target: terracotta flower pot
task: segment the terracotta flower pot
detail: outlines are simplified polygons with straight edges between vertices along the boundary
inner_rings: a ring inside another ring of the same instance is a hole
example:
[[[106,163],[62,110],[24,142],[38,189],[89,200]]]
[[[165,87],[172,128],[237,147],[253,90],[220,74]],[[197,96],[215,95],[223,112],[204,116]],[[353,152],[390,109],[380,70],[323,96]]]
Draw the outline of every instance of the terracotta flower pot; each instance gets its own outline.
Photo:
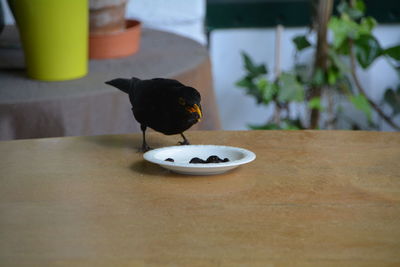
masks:
[[[89,58],[94,59],[119,58],[131,55],[138,51],[140,45],[141,29],[141,25],[140,21],[134,20],[126,20],[126,27],[121,31],[111,33],[103,34],[90,34],[89,41]]]

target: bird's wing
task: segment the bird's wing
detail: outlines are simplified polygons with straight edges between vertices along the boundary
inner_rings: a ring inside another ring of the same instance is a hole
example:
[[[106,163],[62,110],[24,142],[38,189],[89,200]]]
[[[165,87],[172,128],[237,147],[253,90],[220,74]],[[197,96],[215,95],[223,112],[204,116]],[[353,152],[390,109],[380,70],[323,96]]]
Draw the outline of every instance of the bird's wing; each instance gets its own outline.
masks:
[[[183,84],[178,81],[174,79],[156,78],[152,79],[151,80],[155,86],[160,87],[179,87],[184,86]]]

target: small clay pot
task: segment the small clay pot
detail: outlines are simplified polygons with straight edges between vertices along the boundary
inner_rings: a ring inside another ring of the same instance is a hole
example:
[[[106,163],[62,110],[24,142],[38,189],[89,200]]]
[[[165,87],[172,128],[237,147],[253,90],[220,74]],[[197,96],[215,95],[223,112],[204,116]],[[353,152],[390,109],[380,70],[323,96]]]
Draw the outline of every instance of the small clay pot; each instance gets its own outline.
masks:
[[[104,34],[90,34],[89,41],[89,57],[92,59],[97,59],[116,58],[125,57],[131,55],[135,53],[139,50],[141,33],[141,22],[136,20],[126,20],[126,27],[121,31],[112,33]]]

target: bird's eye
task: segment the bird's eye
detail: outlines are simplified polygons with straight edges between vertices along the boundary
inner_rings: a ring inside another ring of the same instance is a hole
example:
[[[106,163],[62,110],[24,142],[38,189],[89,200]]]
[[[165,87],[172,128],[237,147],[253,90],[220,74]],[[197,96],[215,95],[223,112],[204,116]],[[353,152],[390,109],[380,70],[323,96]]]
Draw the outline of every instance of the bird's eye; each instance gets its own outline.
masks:
[[[180,105],[184,105],[182,106],[186,105],[186,101],[183,99],[185,98],[179,97],[178,101]]]

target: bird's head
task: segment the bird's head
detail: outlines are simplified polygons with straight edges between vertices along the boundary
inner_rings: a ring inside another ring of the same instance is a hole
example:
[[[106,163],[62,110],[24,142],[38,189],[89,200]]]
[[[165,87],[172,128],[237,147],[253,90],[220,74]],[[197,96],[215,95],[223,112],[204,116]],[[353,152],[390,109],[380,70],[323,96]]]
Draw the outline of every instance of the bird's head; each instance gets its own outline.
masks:
[[[184,108],[184,109],[196,122],[200,121],[203,115],[200,103],[201,98],[200,95],[196,89],[190,87],[186,87],[182,92],[181,96],[179,96],[177,100],[179,105]]]

